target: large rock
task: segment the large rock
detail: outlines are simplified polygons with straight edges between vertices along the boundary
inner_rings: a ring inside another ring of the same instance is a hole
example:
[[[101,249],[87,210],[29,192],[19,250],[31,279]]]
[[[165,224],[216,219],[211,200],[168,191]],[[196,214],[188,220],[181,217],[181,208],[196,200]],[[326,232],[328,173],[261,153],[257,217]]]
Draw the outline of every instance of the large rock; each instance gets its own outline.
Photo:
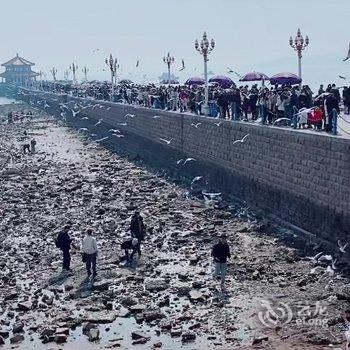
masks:
[[[92,328],[89,330],[88,337],[89,341],[92,342],[98,340],[99,338],[100,333],[98,328]]]
[[[24,324],[21,322],[19,322],[13,325],[13,330],[12,328],[13,333],[18,333],[23,332]]]
[[[108,312],[100,311],[102,312],[98,312],[86,313],[87,314],[83,317],[83,321],[87,322],[96,323],[111,323],[115,320],[117,316],[115,312]]]
[[[95,282],[93,286],[93,290],[100,291],[104,291],[108,290],[109,287],[111,283],[111,281],[107,280],[103,280],[99,282]]]
[[[137,331],[133,331],[132,333],[131,331],[131,336],[133,340],[137,340],[143,338],[147,339],[149,338],[145,333]]]
[[[146,290],[153,292],[158,291],[166,290],[169,286],[169,283],[162,279],[154,279],[147,281],[145,285]]]
[[[20,311],[24,311],[26,312],[32,309],[32,304],[29,302],[21,302],[19,303],[18,304],[18,308]]]
[[[195,333],[190,331],[185,331],[187,332],[182,333],[182,342],[188,342],[192,341],[196,339],[196,335]]]
[[[162,313],[160,309],[155,309],[153,310],[149,309],[145,311],[144,310],[143,317],[146,322],[151,322],[155,320],[161,319],[165,317],[163,313]]]
[[[11,338],[10,339],[10,343],[13,343],[11,344],[22,342],[24,340],[24,336],[21,334],[16,334]]]
[[[56,334],[54,338],[54,341],[58,344],[65,343],[67,340],[67,335],[63,334]]]

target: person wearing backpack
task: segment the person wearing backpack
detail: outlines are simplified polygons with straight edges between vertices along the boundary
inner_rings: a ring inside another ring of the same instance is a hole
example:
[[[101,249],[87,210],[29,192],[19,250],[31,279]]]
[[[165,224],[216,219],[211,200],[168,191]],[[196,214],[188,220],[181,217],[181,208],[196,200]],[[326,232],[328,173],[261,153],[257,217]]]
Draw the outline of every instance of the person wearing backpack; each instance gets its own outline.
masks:
[[[60,248],[63,254],[63,271],[71,271],[70,266],[71,257],[70,256],[70,249],[72,241],[69,234],[70,226],[71,225],[66,225],[60,232],[57,237],[55,242],[57,247]]]

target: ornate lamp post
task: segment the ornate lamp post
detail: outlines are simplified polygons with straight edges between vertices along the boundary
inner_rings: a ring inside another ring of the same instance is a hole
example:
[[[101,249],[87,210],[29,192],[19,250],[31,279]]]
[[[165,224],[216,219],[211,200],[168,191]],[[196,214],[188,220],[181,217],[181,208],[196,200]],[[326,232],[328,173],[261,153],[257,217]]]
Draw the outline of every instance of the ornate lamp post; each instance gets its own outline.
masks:
[[[89,71],[89,69],[88,68],[84,66],[82,70],[83,73],[85,78],[85,81],[87,81],[87,74]]]
[[[196,38],[195,44],[195,48],[202,56],[203,54],[204,62],[204,68],[205,88],[205,92],[204,113],[206,115],[208,115],[209,110],[208,103],[208,75],[207,68],[208,56],[213,49],[215,48],[215,44],[214,39],[211,39],[210,44],[206,33],[206,32],[204,32],[203,37],[200,44]]]
[[[75,85],[77,82],[76,75],[77,69],[78,71],[78,66],[73,63],[72,64],[70,67],[70,69],[73,73],[73,81]]]
[[[298,57],[298,74],[300,79],[302,79],[301,61],[302,55],[302,51],[307,47],[309,43],[309,39],[307,35],[305,38],[305,41],[301,33],[300,29],[298,29],[297,34],[294,40],[294,42],[292,36],[290,36],[290,40],[289,41],[291,47],[296,51],[297,51]],[[301,88],[301,84],[300,82],[300,86]]]
[[[109,68],[111,73],[111,78],[112,90],[110,96],[110,101],[113,101],[114,99],[114,86],[116,82],[114,79],[114,76],[116,79],[116,71],[118,67],[119,69],[119,65],[117,65],[117,61],[116,57],[114,60],[112,54],[110,54],[110,57],[105,59],[105,62]]]
[[[163,57],[163,62],[167,65],[168,69],[168,86],[170,86],[171,73],[170,70],[171,65],[174,63],[174,57],[170,56],[170,53],[168,52],[167,56]]]
[[[53,76],[54,82],[54,91],[56,91],[56,80],[57,70],[54,66],[50,71]]]

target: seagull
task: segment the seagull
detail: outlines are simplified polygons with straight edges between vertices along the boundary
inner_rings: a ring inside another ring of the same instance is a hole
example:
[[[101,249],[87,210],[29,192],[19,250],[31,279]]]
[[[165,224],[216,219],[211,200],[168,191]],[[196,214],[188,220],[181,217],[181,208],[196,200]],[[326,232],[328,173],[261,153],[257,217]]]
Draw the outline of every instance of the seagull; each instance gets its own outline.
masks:
[[[81,112],[79,111],[77,111],[71,110],[73,117],[74,117]]]
[[[112,136],[115,136],[119,138],[124,138],[124,135],[120,134],[113,133]]]
[[[78,130],[78,134],[80,131],[88,131],[88,129],[86,128],[79,128]]]
[[[132,114],[127,114],[123,117],[125,118],[129,117],[128,116],[132,118],[133,118],[136,116]]]
[[[45,103],[44,108],[49,108],[50,107],[49,103],[48,105],[45,99]]]
[[[242,139],[236,140],[232,143],[234,144],[239,143],[244,143],[245,139],[250,135],[248,134],[246,134]]]
[[[214,123],[215,125],[219,127],[221,124],[221,122],[217,122],[219,123]]]
[[[314,262],[315,263],[317,263],[319,258],[323,253],[324,252],[321,252],[312,257],[306,257],[307,260],[310,260]]]
[[[319,259],[318,261],[321,262],[319,261],[324,261],[324,260],[328,261],[332,261],[333,259],[334,258],[330,255],[322,255]]]
[[[183,159],[179,159],[177,162],[178,166],[182,161],[183,163]]]
[[[98,104],[96,104],[92,106],[92,109],[98,108],[96,107],[101,105]]]
[[[233,73],[240,78],[242,77],[240,74],[228,67],[227,66],[228,73],[231,74]]]
[[[204,177],[202,176],[197,176],[192,180],[191,185],[196,182],[202,179]]]
[[[154,118],[152,119],[160,118],[160,116],[156,115],[152,117]]]
[[[100,142],[105,140],[109,138],[109,136],[107,136],[100,139],[92,141],[94,142]]]
[[[118,125],[125,126],[127,126],[127,123],[125,122],[123,123],[118,123]]]
[[[188,158],[184,160],[183,165],[184,165],[189,162],[192,161],[196,161],[196,159],[194,158]]]
[[[95,124],[93,125],[96,126],[102,123],[103,119],[99,119],[99,121]]]
[[[162,139],[164,138],[159,138],[160,140],[164,142],[168,145],[170,144],[173,139],[172,137],[170,140]]]
[[[178,71],[183,71],[185,68],[185,64],[183,58],[182,61],[182,68]]]
[[[96,137],[98,135],[94,133],[89,135],[92,137]]]
[[[136,65],[136,69],[139,65],[139,60],[137,60]]]
[[[350,57],[350,44],[349,42],[349,47],[347,56],[344,60],[343,58],[343,61],[347,61]]]
[[[108,107],[105,109],[109,111],[111,109],[112,108],[110,107],[112,106]]]
[[[86,117],[82,117],[81,120],[88,120],[90,118]]]
[[[62,103],[59,104],[59,105],[64,108],[68,109],[67,105]]]
[[[98,48],[96,49],[95,49],[91,52],[97,52],[101,50]]]
[[[117,129],[109,129],[108,132],[116,133],[120,133],[121,132]]]
[[[338,244],[339,250],[343,253],[345,253],[345,249],[348,245],[348,243],[347,243],[344,245],[341,244],[340,240],[338,240]]]
[[[346,80],[346,77],[339,75],[339,78]]]
[[[322,271],[326,271],[324,270],[326,269],[320,266],[316,266],[318,267],[313,268],[310,270],[310,274],[315,275]]]
[[[210,197],[212,199],[216,197],[221,195],[223,193],[219,192],[215,193],[210,193],[203,191],[202,190],[202,194],[207,197]]]
[[[192,123],[191,126],[193,126],[197,128],[199,128],[197,127],[203,123],[196,123],[198,124]]]

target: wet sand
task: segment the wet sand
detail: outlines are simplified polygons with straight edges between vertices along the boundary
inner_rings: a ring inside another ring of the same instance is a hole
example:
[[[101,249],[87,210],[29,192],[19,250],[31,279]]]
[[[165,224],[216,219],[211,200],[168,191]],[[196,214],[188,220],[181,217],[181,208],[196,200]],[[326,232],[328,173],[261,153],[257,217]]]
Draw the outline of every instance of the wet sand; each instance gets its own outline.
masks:
[[[301,252],[285,245],[281,236],[293,234],[235,204],[223,200],[209,205],[193,194],[201,190],[195,186],[195,191],[168,178],[161,172],[147,168],[144,164],[132,162],[113,153],[75,131],[47,116],[41,115],[26,124],[1,125],[1,141],[12,146],[16,163],[1,172],[0,190],[2,199],[0,240],[3,253],[0,259],[2,269],[0,273],[1,329],[8,332],[3,348],[9,348],[14,324],[24,323],[23,339],[15,347],[19,349],[88,349],[121,348],[152,349],[159,345],[161,349],[324,349],[344,347],[344,334],[343,311],[349,308],[349,282],[336,271],[331,284],[328,279],[320,282],[320,274],[310,274],[313,263],[302,258]],[[54,240],[58,232],[68,220],[73,223],[71,235],[78,247],[82,238],[82,232],[89,227],[93,228],[99,244],[98,275],[95,280],[87,280],[79,249],[72,249],[73,276],[61,274],[61,252],[55,247]],[[120,254],[119,244],[128,231],[131,216],[136,207],[140,208],[148,232],[136,270],[119,267]],[[212,276],[211,247],[220,233],[227,233],[232,252],[227,280],[227,293],[221,293],[219,283]],[[37,153],[30,155],[22,156],[16,139],[25,129],[37,139]],[[327,319],[327,326],[297,325],[301,308],[315,311],[318,301],[325,311],[320,315],[307,315],[306,319]],[[292,310],[294,316],[288,322],[282,317],[274,323],[270,313],[265,319],[267,300],[279,317],[284,311],[281,302]],[[91,342],[81,329],[89,320],[96,324],[100,333],[99,340]],[[142,331],[140,344],[134,346],[131,332]],[[56,344],[61,334],[69,333],[64,344]],[[183,341],[188,329],[193,341]],[[259,318],[263,318],[273,327],[266,327]]]

